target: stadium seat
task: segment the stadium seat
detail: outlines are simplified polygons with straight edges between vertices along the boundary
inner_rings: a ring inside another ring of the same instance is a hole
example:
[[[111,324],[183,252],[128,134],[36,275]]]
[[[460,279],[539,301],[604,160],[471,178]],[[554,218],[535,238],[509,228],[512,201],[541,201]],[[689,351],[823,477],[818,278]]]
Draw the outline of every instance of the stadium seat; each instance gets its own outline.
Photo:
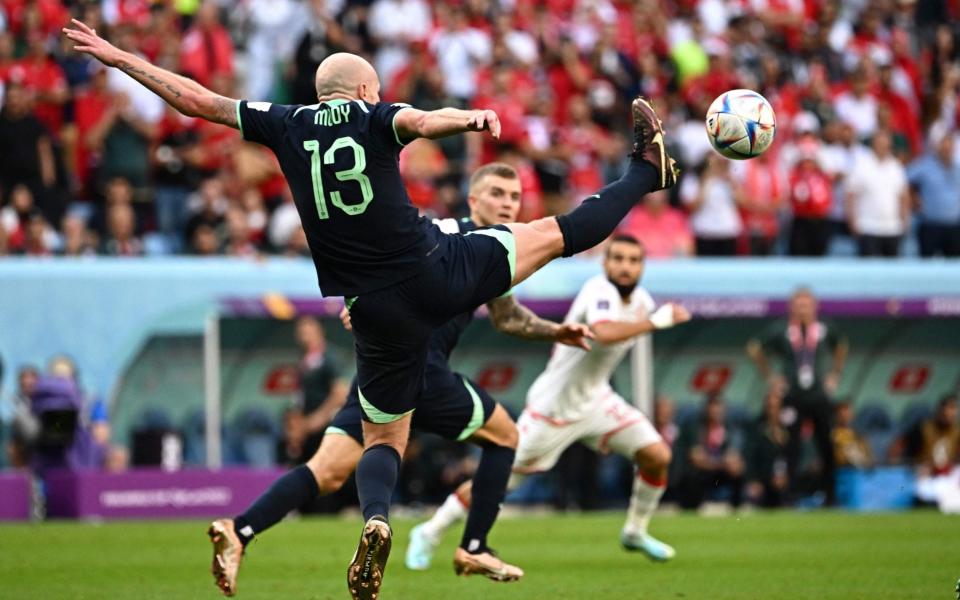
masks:
[[[278,426],[275,418],[264,410],[253,408],[244,411],[234,419],[228,433],[232,439],[232,444],[238,452],[239,462],[250,467],[261,468],[269,468],[276,465],[276,450],[279,437]]]

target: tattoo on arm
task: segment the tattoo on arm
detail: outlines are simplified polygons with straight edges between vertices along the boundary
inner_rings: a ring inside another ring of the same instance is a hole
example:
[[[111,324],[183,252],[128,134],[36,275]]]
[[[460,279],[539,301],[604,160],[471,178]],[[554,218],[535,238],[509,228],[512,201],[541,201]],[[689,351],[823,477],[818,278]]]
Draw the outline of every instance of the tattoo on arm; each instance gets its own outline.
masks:
[[[222,96],[218,96],[213,101],[213,114],[206,117],[212,121],[235,128],[239,128],[237,117],[237,100],[230,99]]]
[[[553,340],[558,327],[556,323],[541,318],[525,307],[519,304],[513,296],[508,296],[491,300],[488,305],[492,322],[497,330],[506,334],[532,340]]]
[[[127,73],[132,77],[139,80],[146,79],[152,82],[170,94],[173,98],[180,98],[182,94],[177,88],[160,78],[150,73],[127,62],[120,62],[117,66],[119,69]]]

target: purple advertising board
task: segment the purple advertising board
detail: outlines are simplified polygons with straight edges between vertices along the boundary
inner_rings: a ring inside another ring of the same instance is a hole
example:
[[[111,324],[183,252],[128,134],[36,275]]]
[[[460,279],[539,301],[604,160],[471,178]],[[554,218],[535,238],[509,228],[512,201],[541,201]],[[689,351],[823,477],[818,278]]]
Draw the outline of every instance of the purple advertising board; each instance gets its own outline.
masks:
[[[29,478],[24,474],[16,472],[0,473],[0,521],[10,521],[27,520],[30,516],[30,501],[31,495]]]
[[[47,481],[47,516],[57,518],[98,519],[149,519],[215,517],[240,513],[281,474],[282,470],[225,469],[217,471],[191,469],[174,472],[140,469],[119,473],[108,473],[92,471],[60,471],[49,474]]]
[[[932,296],[921,298],[837,298],[820,300],[820,311],[823,315],[833,317],[856,317],[955,318],[960,317],[960,296]],[[685,296],[671,297],[654,295],[658,303],[669,301],[678,302],[687,307],[695,316],[711,318],[760,318],[784,316],[787,311],[788,300],[781,298],[707,296]],[[283,298],[273,295],[268,302],[260,298],[246,298],[234,297],[222,299],[221,305],[226,316],[241,317],[264,317],[277,316],[277,304],[290,314],[310,314],[318,316],[335,317],[343,306],[340,298]],[[537,313],[548,315],[564,315],[569,307],[572,299],[528,300],[521,297],[522,302]]]

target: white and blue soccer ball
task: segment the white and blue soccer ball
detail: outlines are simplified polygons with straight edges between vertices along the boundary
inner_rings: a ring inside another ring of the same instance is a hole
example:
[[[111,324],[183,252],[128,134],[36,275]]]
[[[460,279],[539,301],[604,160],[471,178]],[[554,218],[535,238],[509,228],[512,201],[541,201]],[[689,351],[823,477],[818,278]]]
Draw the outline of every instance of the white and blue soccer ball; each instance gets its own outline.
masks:
[[[774,139],[776,127],[776,118],[771,105],[763,96],[751,90],[739,89],[726,92],[718,97],[710,106],[707,112],[705,121],[708,138],[715,149],[725,157],[737,160],[746,160],[763,154],[771,145]]]

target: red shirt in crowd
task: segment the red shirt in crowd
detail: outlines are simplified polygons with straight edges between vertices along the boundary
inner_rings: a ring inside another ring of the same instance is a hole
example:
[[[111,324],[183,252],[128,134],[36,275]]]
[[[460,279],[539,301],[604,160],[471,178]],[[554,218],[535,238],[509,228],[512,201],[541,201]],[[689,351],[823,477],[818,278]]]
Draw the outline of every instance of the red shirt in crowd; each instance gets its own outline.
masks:
[[[17,62],[8,72],[8,77],[12,80],[20,81],[26,89],[37,95],[57,93],[66,90],[67,85],[63,70],[53,59],[49,58],[39,61],[31,58],[27,58]],[[58,136],[63,123],[63,104],[37,99],[34,106],[34,114],[53,136]]]
[[[829,177],[811,160],[801,160],[791,173],[790,178],[790,201],[794,216],[815,219],[822,219],[828,217],[832,204],[832,183]]]
[[[76,174],[82,187],[86,188],[93,162],[93,152],[87,147],[86,138],[89,133],[97,124],[101,122],[113,101],[111,94],[106,91],[99,91],[93,88],[89,88],[77,93],[74,104],[74,118],[78,136],[75,153],[75,166]]]
[[[187,31],[183,39],[181,47],[180,65],[183,72],[196,80],[202,85],[208,86],[214,75],[220,74],[233,75],[233,46],[228,31],[222,25],[214,25],[206,28],[194,27]]]

